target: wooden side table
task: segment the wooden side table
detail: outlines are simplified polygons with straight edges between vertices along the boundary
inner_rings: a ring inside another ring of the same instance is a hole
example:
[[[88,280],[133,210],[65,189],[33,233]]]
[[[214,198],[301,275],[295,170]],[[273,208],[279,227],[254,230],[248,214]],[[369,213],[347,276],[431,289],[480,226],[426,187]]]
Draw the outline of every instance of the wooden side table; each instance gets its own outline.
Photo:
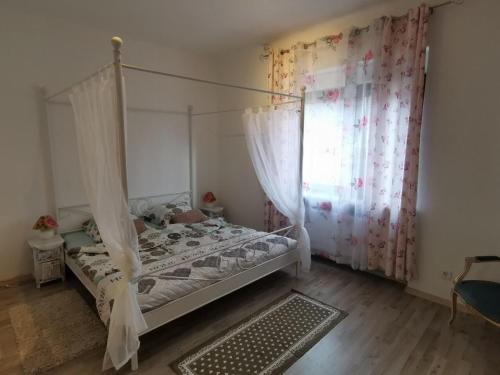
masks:
[[[65,273],[64,250],[63,248],[64,240],[59,234],[49,239],[34,238],[28,241],[29,246],[32,248],[34,265],[34,276],[37,288],[43,283],[59,279],[65,280]]]
[[[213,207],[200,207],[200,210],[206,215],[210,218],[223,218],[223,215],[224,207],[220,206],[215,206]]]

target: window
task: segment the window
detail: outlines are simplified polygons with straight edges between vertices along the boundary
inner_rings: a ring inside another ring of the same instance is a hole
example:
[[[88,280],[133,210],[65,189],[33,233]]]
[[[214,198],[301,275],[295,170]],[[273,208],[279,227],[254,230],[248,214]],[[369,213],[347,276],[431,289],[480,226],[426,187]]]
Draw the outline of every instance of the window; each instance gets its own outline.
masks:
[[[371,80],[364,79],[371,76],[370,72],[372,65],[360,62],[351,82],[346,82],[346,66],[330,68],[315,73],[308,92],[306,101],[304,148],[304,193],[306,197],[313,197],[319,199],[332,199],[339,198],[361,183],[358,178],[364,172],[369,133],[367,127],[367,122],[369,118],[372,86]]]

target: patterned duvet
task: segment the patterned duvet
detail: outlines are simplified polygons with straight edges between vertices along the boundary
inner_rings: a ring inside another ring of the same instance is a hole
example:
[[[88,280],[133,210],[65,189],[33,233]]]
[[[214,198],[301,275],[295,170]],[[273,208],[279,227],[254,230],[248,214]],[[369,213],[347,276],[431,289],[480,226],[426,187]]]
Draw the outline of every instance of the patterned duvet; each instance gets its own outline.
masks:
[[[143,312],[148,311],[275,257],[295,248],[297,244],[296,240],[276,235],[270,235],[243,227],[230,224],[221,219],[211,219],[197,224],[172,224],[162,230],[149,228],[139,236],[140,255],[143,265],[143,272],[138,284],[138,300]],[[87,277],[97,286],[98,292],[97,300],[99,312],[103,321],[107,323],[113,302],[107,291],[121,278],[121,274],[114,265],[102,245],[74,247],[66,251]]]

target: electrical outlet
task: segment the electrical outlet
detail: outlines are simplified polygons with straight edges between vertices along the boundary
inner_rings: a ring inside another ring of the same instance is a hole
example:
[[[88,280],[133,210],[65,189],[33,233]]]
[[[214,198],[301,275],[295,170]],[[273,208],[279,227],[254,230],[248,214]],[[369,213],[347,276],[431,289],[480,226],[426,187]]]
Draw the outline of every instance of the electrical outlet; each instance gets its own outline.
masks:
[[[441,276],[442,279],[444,280],[451,281],[453,278],[453,273],[448,271],[442,271]]]

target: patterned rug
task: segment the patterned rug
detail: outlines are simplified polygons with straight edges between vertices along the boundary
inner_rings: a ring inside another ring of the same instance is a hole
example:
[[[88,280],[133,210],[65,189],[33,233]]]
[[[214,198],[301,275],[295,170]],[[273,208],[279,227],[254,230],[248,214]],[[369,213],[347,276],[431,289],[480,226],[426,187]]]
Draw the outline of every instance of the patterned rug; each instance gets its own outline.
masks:
[[[187,375],[207,375],[280,374],[295,362],[348,314],[342,311],[299,293],[294,290],[243,321],[237,324],[218,336],[209,340],[170,365],[178,374]]]
[[[10,320],[14,330],[23,368],[26,374],[38,374],[66,362],[91,349],[105,345],[106,339],[106,331],[96,315],[75,290],[66,290],[33,302],[28,302],[16,305],[9,309]]]

